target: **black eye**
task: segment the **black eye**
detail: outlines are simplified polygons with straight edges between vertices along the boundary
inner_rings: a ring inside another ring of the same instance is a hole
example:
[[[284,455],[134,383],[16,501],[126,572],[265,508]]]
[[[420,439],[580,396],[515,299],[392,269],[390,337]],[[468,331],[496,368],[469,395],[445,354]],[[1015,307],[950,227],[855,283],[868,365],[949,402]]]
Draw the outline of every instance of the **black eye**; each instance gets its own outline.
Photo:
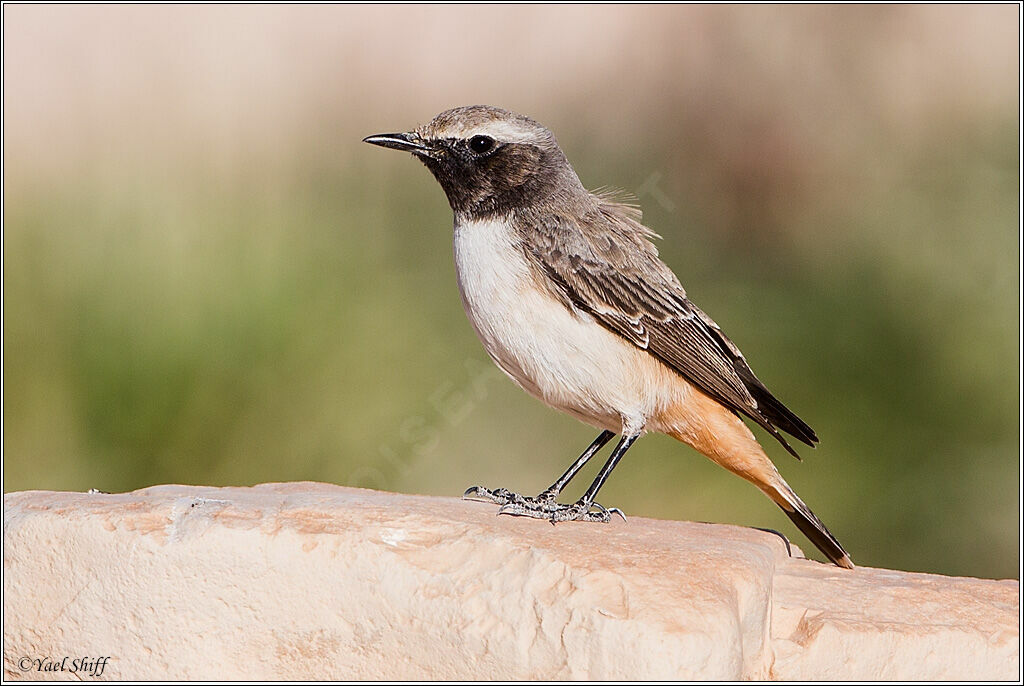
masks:
[[[492,150],[495,144],[495,140],[493,138],[483,135],[472,136],[469,142],[469,146],[472,151],[477,154],[484,154]]]

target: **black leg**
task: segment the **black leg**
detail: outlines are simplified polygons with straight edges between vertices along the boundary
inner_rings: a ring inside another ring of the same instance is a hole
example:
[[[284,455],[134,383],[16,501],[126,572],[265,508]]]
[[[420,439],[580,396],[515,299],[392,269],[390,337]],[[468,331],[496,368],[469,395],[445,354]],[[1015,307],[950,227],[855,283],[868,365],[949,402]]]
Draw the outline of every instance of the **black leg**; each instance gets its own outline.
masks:
[[[615,467],[631,446],[639,437],[639,434],[623,436],[610,457],[580,501],[588,504],[593,504],[597,494]]]
[[[554,512],[551,518],[552,523],[559,521],[609,521],[611,513],[617,513],[625,519],[624,513],[617,508],[606,508],[595,502],[596,495],[618,463],[635,441],[639,438],[640,434],[633,434],[623,436],[591,485],[579,501],[565,509]],[[598,512],[591,512],[591,507],[598,507]]]
[[[554,500],[564,488],[595,454],[601,450],[615,435],[612,431],[604,430],[586,450],[566,471],[557,481],[536,497],[537,500]]]
[[[582,498],[572,505],[565,505],[555,502],[555,498],[580,470],[615,434],[610,431],[604,431],[555,483],[535,498],[525,497],[504,489],[491,490],[477,486],[472,487],[465,492],[464,498],[487,500],[502,505],[498,513],[547,519],[553,523],[563,521],[590,521],[609,522],[612,513],[616,513],[626,519],[619,508],[606,508],[595,502],[596,495],[618,463],[640,434],[627,435],[622,437],[612,454]]]

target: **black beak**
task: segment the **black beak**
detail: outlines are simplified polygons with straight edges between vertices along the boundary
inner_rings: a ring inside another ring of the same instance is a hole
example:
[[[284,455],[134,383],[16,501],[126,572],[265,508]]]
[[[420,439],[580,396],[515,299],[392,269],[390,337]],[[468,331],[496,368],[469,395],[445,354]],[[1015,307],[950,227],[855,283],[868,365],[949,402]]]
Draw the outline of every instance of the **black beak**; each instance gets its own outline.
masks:
[[[432,148],[424,144],[420,136],[414,133],[388,133],[369,136],[363,139],[364,142],[388,148],[415,153],[426,153],[431,152]]]

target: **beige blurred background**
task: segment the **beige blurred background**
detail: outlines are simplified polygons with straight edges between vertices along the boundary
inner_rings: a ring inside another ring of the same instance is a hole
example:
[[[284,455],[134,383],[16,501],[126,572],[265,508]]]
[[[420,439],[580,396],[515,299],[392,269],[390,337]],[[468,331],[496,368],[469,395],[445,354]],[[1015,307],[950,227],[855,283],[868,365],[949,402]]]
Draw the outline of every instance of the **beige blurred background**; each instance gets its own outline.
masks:
[[[456,495],[476,483],[534,493],[548,485],[591,440],[593,431],[529,398],[492,368],[460,309],[451,260],[451,216],[439,187],[414,159],[359,143],[368,134],[412,128],[451,106],[488,102],[530,115],[553,129],[586,185],[619,187],[639,195],[647,223],[665,237],[658,247],[689,291],[743,349],[761,379],[819,432],[823,442],[799,463],[765,442],[786,477],[862,565],[995,577],[1016,577],[1019,564],[1019,269],[1018,6],[254,6],[4,6],[4,489],[125,490],[161,483],[238,484],[307,479],[417,493]],[[668,438],[648,437],[634,448],[603,490],[601,501],[635,515],[736,523],[782,530],[810,554],[813,548],[759,492]],[[567,495],[579,495],[593,469]]]

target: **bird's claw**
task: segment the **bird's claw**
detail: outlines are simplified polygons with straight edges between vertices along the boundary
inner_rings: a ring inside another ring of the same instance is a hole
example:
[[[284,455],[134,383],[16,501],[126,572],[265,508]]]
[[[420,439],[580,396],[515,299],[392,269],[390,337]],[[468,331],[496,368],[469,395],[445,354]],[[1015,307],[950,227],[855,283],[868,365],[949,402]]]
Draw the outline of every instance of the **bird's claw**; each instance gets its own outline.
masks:
[[[490,496],[491,492],[487,489],[480,486],[472,486],[467,488],[462,496],[462,499],[473,500],[490,500]]]
[[[616,507],[607,508],[599,503],[595,502],[591,505],[599,510],[597,513],[588,512],[587,514],[594,514],[602,518],[598,521],[609,522],[612,514],[616,514],[620,516],[625,523],[626,518],[622,510]]]
[[[507,504],[517,499],[523,499],[520,495],[509,491],[503,488],[491,490],[481,486],[472,486],[463,493],[463,499],[497,503],[502,505]]]

